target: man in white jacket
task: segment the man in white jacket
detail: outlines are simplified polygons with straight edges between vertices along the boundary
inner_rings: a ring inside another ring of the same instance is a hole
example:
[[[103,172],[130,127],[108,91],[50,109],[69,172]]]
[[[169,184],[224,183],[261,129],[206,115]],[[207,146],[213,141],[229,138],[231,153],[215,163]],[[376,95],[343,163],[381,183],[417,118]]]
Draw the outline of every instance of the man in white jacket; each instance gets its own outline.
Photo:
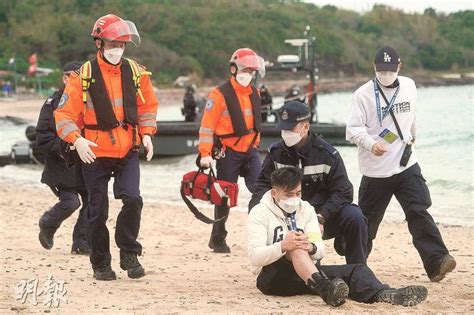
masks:
[[[401,66],[399,54],[390,45],[377,50],[374,62],[375,78],[366,83],[354,92],[351,111],[347,122],[346,139],[358,145],[359,168],[363,176],[360,185],[358,202],[368,221],[368,244],[367,248],[369,255],[372,248],[372,244],[387,207],[394,194],[405,212],[409,230],[413,238],[413,244],[420,254],[427,274],[431,281],[438,282],[456,267],[456,262],[449,252],[433,219],[427,210],[431,205],[430,193],[420,169],[413,146],[416,134],[415,119],[415,112],[417,97],[417,91],[414,81],[408,77],[398,76]]]
[[[248,252],[253,272],[257,277],[257,288],[263,293],[268,295],[289,296],[304,294],[318,294],[328,305],[337,306],[343,305],[348,295],[355,301],[368,303],[381,302],[407,306],[413,306],[427,298],[427,289],[422,286],[411,286],[399,289],[392,289],[382,284],[365,264],[357,264],[334,266],[320,266],[319,261],[324,257],[324,247],[317,217],[313,207],[307,202],[301,200],[301,187],[302,173],[298,167],[289,166],[274,171],[271,176],[272,189],[265,193],[259,204],[255,206],[249,214],[247,226],[247,236]]]

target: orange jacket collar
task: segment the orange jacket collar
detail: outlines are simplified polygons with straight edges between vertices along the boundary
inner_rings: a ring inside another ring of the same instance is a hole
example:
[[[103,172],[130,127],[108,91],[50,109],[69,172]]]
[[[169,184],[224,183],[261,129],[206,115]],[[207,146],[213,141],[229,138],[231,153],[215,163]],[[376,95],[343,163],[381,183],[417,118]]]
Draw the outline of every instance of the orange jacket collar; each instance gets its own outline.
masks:
[[[245,87],[241,85],[236,81],[234,75],[233,77],[232,75],[230,80],[233,87],[236,92],[236,93],[240,94],[249,95],[252,93],[252,88],[250,83],[249,86]]]
[[[100,51],[98,51],[97,54],[97,58],[99,66],[102,70],[102,71],[106,71],[110,73],[119,74],[120,74],[120,69],[121,63],[117,64],[118,65],[113,65],[109,63],[104,60]]]

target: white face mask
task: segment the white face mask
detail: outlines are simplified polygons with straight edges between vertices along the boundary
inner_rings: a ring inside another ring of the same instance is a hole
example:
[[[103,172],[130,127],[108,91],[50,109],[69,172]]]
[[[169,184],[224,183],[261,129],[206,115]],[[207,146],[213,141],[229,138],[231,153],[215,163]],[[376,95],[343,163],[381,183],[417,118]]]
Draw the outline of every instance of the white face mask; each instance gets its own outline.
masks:
[[[299,209],[301,201],[301,199],[297,197],[292,197],[285,200],[281,200],[277,203],[280,208],[285,212],[289,214],[293,213]]]
[[[301,131],[304,130],[304,125],[300,130],[299,132],[294,132],[290,130],[282,130],[281,132],[281,136],[286,146],[291,147],[295,145],[300,142],[303,137],[301,134]]]
[[[119,63],[124,52],[124,48],[116,47],[118,48],[107,49],[109,50],[104,49],[104,56],[111,64],[116,65]]]
[[[389,86],[394,83],[397,78],[398,74],[398,72],[386,71],[379,71],[381,72],[376,72],[376,77],[380,83],[384,86]]]
[[[236,76],[236,81],[241,85],[245,87],[247,87],[250,83],[252,81],[253,77],[251,73],[241,72],[243,73],[237,73]]]

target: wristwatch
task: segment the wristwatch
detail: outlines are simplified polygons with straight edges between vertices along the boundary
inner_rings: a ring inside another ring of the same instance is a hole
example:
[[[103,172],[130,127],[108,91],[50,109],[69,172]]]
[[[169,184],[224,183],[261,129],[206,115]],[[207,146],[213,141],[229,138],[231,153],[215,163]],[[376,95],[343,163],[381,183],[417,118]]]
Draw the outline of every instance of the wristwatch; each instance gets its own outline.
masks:
[[[318,222],[323,225],[325,224],[326,220],[321,214],[317,214]]]
[[[307,253],[310,255],[314,255],[317,251],[317,246],[313,243],[310,244],[313,246],[312,250]]]

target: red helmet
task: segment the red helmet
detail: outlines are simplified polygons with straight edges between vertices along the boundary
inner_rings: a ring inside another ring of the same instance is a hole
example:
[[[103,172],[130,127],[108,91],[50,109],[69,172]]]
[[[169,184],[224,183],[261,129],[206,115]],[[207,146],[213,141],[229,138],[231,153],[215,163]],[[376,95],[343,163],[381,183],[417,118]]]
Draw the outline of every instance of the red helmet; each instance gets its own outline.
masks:
[[[137,47],[140,42],[140,37],[137,30],[136,26],[133,22],[124,20],[117,16],[112,14],[108,14],[99,18],[95,23],[92,30],[91,35],[95,38],[99,38],[105,40],[112,41],[133,42]]]
[[[231,64],[235,64],[238,69],[241,70],[246,68],[250,68],[256,70],[262,78],[265,76],[265,64],[263,58],[257,55],[252,49],[246,48],[240,48],[235,51],[232,55],[229,61]]]

